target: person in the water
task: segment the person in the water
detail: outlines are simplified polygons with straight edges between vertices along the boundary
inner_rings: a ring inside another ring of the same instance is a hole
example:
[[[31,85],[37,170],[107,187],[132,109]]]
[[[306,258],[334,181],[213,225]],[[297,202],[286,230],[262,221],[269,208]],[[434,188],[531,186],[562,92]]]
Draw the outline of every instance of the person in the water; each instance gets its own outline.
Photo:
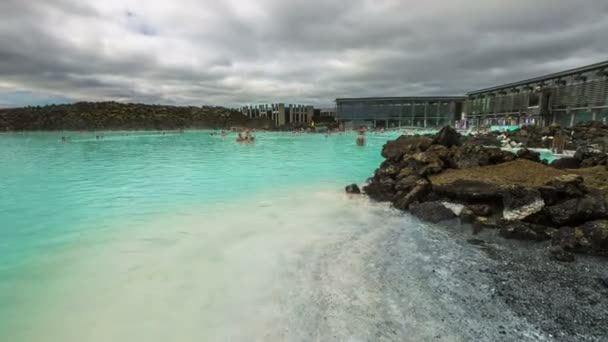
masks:
[[[358,146],[364,146],[365,144],[365,135],[364,137],[365,130],[362,126],[359,131],[359,133],[357,137],[356,142]]]
[[[237,142],[241,143],[244,142],[245,142],[245,137],[244,139],[242,133],[238,133],[238,135],[236,141]]]
[[[253,143],[255,141],[255,137],[253,136],[249,130],[246,130],[245,139],[247,143]]]

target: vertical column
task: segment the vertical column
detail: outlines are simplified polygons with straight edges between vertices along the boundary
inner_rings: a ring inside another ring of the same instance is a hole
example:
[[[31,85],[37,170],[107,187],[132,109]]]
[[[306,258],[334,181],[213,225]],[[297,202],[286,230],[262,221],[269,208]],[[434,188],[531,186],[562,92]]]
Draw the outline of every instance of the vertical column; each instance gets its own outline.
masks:
[[[410,126],[415,126],[415,108],[416,104],[413,100],[411,103],[411,108],[410,113],[411,111],[411,117]]]
[[[442,102],[437,102],[436,120],[436,126],[439,126],[440,124],[440,120],[441,116],[440,114],[441,106]]]
[[[575,112],[571,110],[568,109],[566,112],[568,117],[569,115],[570,117],[570,127],[573,127],[575,122]]]
[[[424,105],[424,118],[423,127],[427,127],[428,108],[429,103],[427,102],[425,102]]]
[[[597,120],[597,111],[591,107],[589,109],[590,113],[591,111],[592,116],[592,120],[595,121]]]

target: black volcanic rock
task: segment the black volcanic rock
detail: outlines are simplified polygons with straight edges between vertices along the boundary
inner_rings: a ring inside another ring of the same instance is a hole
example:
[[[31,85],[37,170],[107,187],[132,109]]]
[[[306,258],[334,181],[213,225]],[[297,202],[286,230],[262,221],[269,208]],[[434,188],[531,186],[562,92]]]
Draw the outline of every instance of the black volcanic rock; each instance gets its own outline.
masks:
[[[391,201],[394,197],[396,193],[395,188],[395,181],[390,178],[384,178],[379,180],[375,180],[371,182],[367,185],[363,187],[363,190],[370,198],[379,202],[386,202]]]
[[[470,200],[475,200],[502,199],[502,189],[496,185],[482,181],[464,180],[458,180],[445,184],[433,184],[433,190],[441,195],[449,198],[467,201]]]
[[[558,159],[557,159],[551,162],[549,166],[559,169],[577,169],[580,167],[581,161],[576,158],[572,157],[566,157]]]
[[[460,145],[460,135],[455,129],[450,126],[445,126],[438,133],[433,140],[433,144],[442,145],[449,148],[449,147],[456,146]]]
[[[537,162],[540,162],[540,153],[525,148],[520,150],[517,153],[518,158],[525,159]]]
[[[398,161],[402,158],[404,154],[411,154],[426,151],[426,149],[432,145],[432,139],[427,137],[421,136],[402,136],[395,140],[387,142],[384,146],[382,150],[382,156],[388,160],[394,161]]]
[[[346,193],[351,194],[361,194],[361,190],[359,188],[357,184],[352,184],[345,187],[345,189]]]
[[[453,211],[447,208],[440,202],[426,202],[424,203],[415,203],[409,206],[409,210],[413,215],[425,221],[433,223],[438,223],[444,221],[450,220],[456,218],[456,216]]]
[[[551,219],[552,223],[557,227],[577,225],[587,221],[608,218],[608,214],[604,196],[597,194],[599,195],[590,195],[580,198],[575,198],[567,200],[559,204],[547,207],[544,210]]]
[[[553,258],[561,260],[570,260],[572,252],[583,253],[606,254],[608,234],[608,206],[606,202],[608,172],[605,155],[581,148],[576,157],[562,162],[560,169],[570,163],[575,166],[585,161],[590,165],[599,165],[592,168],[565,171],[542,164],[539,153],[526,149],[520,150],[517,155],[500,149],[473,144],[470,139],[455,135],[452,129],[445,128],[433,138],[417,136],[403,136],[386,144],[383,149],[384,161],[364,189],[371,199],[389,202],[397,209],[406,210],[425,221],[440,222],[458,217],[460,222],[472,225],[474,233],[487,228],[496,229],[501,236],[510,239],[542,241],[552,239],[557,246],[552,254]],[[547,134],[565,134],[557,128],[528,128],[514,134],[522,139],[539,142]],[[589,135],[599,128],[591,127],[584,135]],[[561,164],[556,161],[553,166]]]
[[[553,229],[545,226],[532,224],[526,222],[516,221],[504,226],[500,228],[500,235],[508,239],[528,240],[545,241],[551,239],[551,233]]]

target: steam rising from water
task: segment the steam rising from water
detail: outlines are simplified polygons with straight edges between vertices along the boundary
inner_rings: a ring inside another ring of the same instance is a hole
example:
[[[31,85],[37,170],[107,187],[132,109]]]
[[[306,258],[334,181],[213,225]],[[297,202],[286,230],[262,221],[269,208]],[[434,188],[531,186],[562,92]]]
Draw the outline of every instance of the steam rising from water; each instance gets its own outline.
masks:
[[[497,326],[530,331],[530,336],[536,336],[533,329],[520,322],[499,305],[489,303],[490,289],[488,279],[477,279],[474,285],[456,276],[460,264],[489,262],[476,250],[455,244],[441,232],[381,205],[371,203],[360,197],[351,198],[326,186],[309,187],[274,193],[268,193],[230,203],[183,209],[174,215],[153,218],[141,225],[116,229],[111,241],[70,249],[58,258],[55,267],[58,281],[48,285],[48,290],[26,314],[31,316],[27,329],[10,332],[10,341],[58,341],[65,342],[148,341],[419,341],[423,340],[460,341],[498,337]],[[476,312],[464,306],[461,296],[478,305]]]

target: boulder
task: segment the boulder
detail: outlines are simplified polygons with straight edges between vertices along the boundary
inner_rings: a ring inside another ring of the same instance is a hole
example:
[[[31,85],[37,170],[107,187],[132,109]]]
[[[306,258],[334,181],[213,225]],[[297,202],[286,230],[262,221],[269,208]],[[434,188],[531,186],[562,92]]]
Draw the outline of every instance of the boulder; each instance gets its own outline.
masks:
[[[446,147],[458,146],[460,143],[460,135],[455,129],[450,126],[444,126],[440,131],[433,139],[433,144],[442,145]]]
[[[573,157],[575,159],[579,161],[580,162],[585,159],[586,148],[581,146],[577,148]]]
[[[345,187],[345,189],[346,193],[351,194],[361,194],[361,191],[357,184],[352,184]]]
[[[381,202],[387,202],[392,200],[396,193],[395,188],[395,181],[390,178],[385,178],[379,179],[373,178],[371,182],[367,185],[363,187],[363,191],[372,199]]]
[[[428,181],[424,180],[419,180],[415,187],[404,196],[400,198],[393,198],[393,205],[398,209],[403,210],[407,210],[413,202],[419,201],[429,193],[430,189],[430,185]]]
[[[608,220],[598,220],[596,221],[592,221],[575,228],[566,227],[559,230],[553,237],[553,244],[562,247],[566,250],[573,251],[579,253],[588,253],[596,255],[608,255]]]
[[[598,255],[608,255],[608,220],[599,220],[595,221],[588,222],[579,227],[582,232],[584,236],[591,245],[591,253]]]
[[[462,223],[466,223],[473,224],[477,220],[479,216],[478,216],[467,207],[464,207],[459,216],[460,218],[460,222]]]
[[[557,159],[551,162],[549,166],[559,169],[578,169],[580,166],[580,162],[577,158],[571,157],[566,157],[558,159]]]
[[[517,152],[517,156],[522,159],[525,159],[536,162],[540,162],[540,153],[525,148],[523,149],[522,149]]]
[[[383,166],[382,166],[375,171],[375,176],[379,177],[380,178],[390,177],[392,178],[396,176],[400,171],[400,170],[396,165],[392,164],[387,164]]]
[[[518,157],[514,153],[497,148],[486,148],[485,151],[488,157],[489,163],[491,165],[501,164],[515,160]]]
[[[425,152],[430,153],[436,156],[443,161],[447,161],[450,151],[447,147],[443,145],[437,145],[437,144],[430,146]]]
[[[387,142],[384,146],[382,150],[382,156],[387,159],[394,161],[398,161],[402,158],[404,154],[411,154],[426,151],[426,149],[432,145],[433,140],[430,138],[422,136],[406,136],[404,135],[395,140]]]
[[[395,190],[400,191],[404,191],[409,193],[418,183],[420,181],[424,179],[419,176],[414,174],[415,175],[410,175],[397,181],[395,184]]]
[[[566,197],[581,197],[588,192],[584,184],[584,180],[582,176],[574,174],[567,174],[556,177],[547,183],[546,186],[556,189],[558,193],[562,194]]]
[[[452,182],[444,184],[433,184],[433,190],[437,193],[451,199],[464,200],[464,201],[475,200],[502,199],[502,192],[501,188],[491,183],[481,181],[465,180],[456,180]]]
[[[521,220],[526,218],[541,211],[545,205],[545,203],[539,191],[532,188],[528,188],[520,186],[511,186],[509,187],[505,187],[503,193],[503,217],[509,221]]]
[[[435,154],[428,151],[422,152],[412,155],[410,159],[408,159],[411,168],[417,171],[418,175],[425,176],[438,173],[442,171],[444,167],[444,162]]]
[[[559,227],[577,225],[589,221],[608,218],[608,214],[605,201],[604,196],[600,194],[595,194],[591,195],[587,195],[583,197],[570,199],[555,205],[549,206],[544,210],[555,227]]]
[[[552,243],[555,246],[560,246],[565,250],[580,253],[588,253],[591,249],[591,244],[585,235],[583,231],[579,228],[563,227],[553,234]]]
[[[536,189],[538,190],[541,195],[542,198],[545,203],[545,205],[550,206],[555,204],[559,202],[564,199],[562,195],[559,190],[554,187],[547,186],[543,186]]]
[[[607,159],[607,158],[606,154],[602,153],[593,153],[589,154],[585,154],[584,158],[581,162],[580,167],[583,168],[587,168],[596,166],[601,165],[606,165]]]
[[[407,177],[414,175],[415,177],[417,174],[417,173],[413,168],[409,167],[403,167],[399,172],[396,177],[396,180],[400,180]]]
[[[453,148],[452,152],[449,158],[449,164],[452,168],[459,169],[463,169],[490,165],[490,159],[489,155],[485,153],[487,151],[484,147],[477,145],[464,145],[457,148]]]
[[[470,204],[466,206],[474,215],[478,216],[482,216],[486,217],[492,215],[492,208],[490,205],[484,204]]]
[[[427,221],[433,223],[438,223],[444,221],[450,220],[456,218],[456,216],[453,211],[447,208],[440,202],[427,202],[423,203],[414,203],[409,207],[409,211],[415,216],[422,220]]]
[[[551,240],[551,234],[554,230],[548,227],[519,221],[514,221],[516,222],[511,222],[504,226],[500,228],[500,235],[508,239],[527,240],[542,241]]]
[[[572,174],[560,176],[548,182],[546,185],[537,188],[541,195],[546,205],[551,206],[568,199],[583,197],[588,192],[583,182],[583,178],[581,176]]]

